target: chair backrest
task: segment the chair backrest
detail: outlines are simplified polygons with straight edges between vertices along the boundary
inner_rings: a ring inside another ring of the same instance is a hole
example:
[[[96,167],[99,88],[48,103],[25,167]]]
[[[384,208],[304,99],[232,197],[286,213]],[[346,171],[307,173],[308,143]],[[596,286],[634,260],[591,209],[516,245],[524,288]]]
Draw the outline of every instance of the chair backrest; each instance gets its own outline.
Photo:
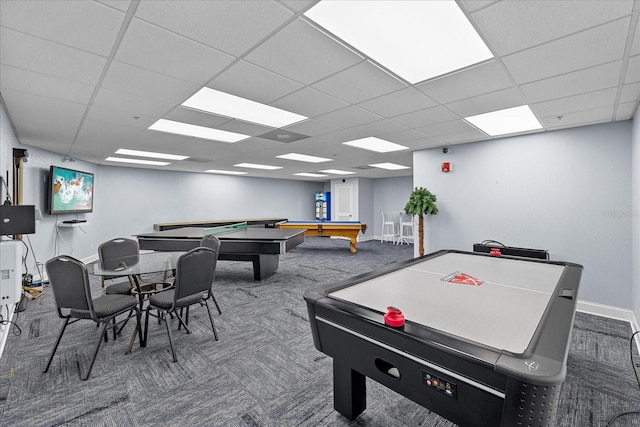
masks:
[[[132,266],[138,263],[139,259],[139,246],[136,240],[125,238],[116,238],[101,244],[98,249],[99,258],[101,267],[106,270],[113,270],[119,267],[124,263],[128,266]]]
[[[82,313],[82,318],[94,318],[93,311],[93,304],[90,289],[88,274],[86,267],[82,262],[72,257],[63,255],[50,259],[45,266],[50,284],[53,292],[59,315],[63,317],[62,310],[74,310]]]
[[[184,298],[199,294],[210,293],[215,271],[217,259],[217,254],[213,249],[202,247],[198,247],[184,254],[178,259],[174,284],[175,286],[175,298],[174,303]]]

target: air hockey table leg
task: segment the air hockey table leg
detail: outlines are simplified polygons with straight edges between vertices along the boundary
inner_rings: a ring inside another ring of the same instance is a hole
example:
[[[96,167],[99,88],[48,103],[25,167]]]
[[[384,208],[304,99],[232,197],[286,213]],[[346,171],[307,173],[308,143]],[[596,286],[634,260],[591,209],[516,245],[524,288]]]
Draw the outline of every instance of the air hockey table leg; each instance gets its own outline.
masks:
[[[334,399],[334,409],[350,420],[357,418],[366,408],[366,377],[354,370],[349,366],[342,364],[334,358],[333,363]]]

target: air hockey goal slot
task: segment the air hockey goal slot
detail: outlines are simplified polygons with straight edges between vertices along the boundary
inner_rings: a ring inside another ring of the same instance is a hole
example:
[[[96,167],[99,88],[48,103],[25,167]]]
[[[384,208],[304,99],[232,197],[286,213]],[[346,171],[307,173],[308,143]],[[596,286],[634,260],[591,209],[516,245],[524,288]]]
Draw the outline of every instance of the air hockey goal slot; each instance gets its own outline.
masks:
[[[394,365],[386,361],[379,358],[376,358],[374,363],[377,369],[384,374],[396,380],[400,379],[400,372],[398,368]]]
[[[455,383],[445,378],[423,370],[422,373],[422,383],[426,385],[429,388],[457,400],[457,387]]]

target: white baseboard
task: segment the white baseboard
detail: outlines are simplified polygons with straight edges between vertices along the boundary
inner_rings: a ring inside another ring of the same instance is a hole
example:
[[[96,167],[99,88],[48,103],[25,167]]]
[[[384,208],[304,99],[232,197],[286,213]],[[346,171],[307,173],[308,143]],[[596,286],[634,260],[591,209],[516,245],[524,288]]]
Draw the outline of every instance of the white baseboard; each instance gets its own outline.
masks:
[[[629,322],[634,332],[640,329],[634,313],[632,310],[585,301],[577,301],[576,310],[581,312]]]

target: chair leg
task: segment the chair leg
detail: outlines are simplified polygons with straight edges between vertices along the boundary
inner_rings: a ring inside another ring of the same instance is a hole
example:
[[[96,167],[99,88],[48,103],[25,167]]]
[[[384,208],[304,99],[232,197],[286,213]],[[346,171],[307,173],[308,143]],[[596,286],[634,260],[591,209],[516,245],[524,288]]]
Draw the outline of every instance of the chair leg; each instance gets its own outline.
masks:
[[[168,319],[165,317],[164,319],[169,339],[171,351],[172,351],[173,359],[174,362],[177,362],[177,357],[175,351],[170,328]],[[180,318],[179,316],[176,317]]]
[[[210,293],[210,295],[216,307],[219,314],[220,315],[222,315],[222,312],[218,303],[213,293]]]
[[[87,380],[89,377],[100,347],[102,342],[102,336],[105,335],[107,327],[108,327],[110,320],[105,320],[107,321],[103,321],[104,325],[99,336],[90,364],[84,377],[82,377],[82,380]]]
[[[206,299],[204,301],[207,311],[210,321],[214,335],[215,340],[218,341],[218,337],[217,332],[211,313],[210,308]]]
[[[191,334],[191,332],[187,324],[182,318],[179,314],[180,313],[176,312],[176,316],[179,322],[179,326],[178,328],[179,330],[181,325],[182,326],[185,328],[187,334]],[[187,309],[187,317],[188,315],[188,307]]]
[[[53,357],[57,350],[59,344],[66,328],[70,321],[70,318],[66,318],[64,323],[60,329],[57,339],[49,357],[48,362],[43,372],[44,373],[48,372],[48,370],[52,362]]]

